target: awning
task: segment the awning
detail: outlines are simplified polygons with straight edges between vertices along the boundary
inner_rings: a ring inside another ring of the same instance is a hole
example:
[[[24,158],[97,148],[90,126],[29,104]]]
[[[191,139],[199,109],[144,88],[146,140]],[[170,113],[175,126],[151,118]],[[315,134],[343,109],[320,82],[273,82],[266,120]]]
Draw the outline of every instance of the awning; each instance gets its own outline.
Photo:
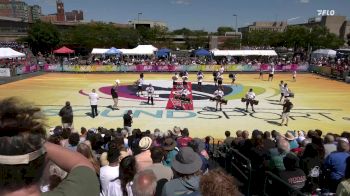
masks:
[[[23,53],[18,52],[14,50],[11,48],[0,48],[0,59],[13,58],[21,57],[25,57],[25,54]]]
[[[75,52],[75,51],[64,46],[58,49],[53,51],[55,54],[70,54]]]

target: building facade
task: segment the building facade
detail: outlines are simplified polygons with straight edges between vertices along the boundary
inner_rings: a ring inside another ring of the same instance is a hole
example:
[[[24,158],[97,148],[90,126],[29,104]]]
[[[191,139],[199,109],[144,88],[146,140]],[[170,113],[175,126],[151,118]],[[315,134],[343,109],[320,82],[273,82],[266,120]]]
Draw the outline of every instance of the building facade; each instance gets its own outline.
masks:
[[[266,31],[264,30],[271,31],[280,32],[284,32],[288,25],[286,21],[276,21],[274,22],[255,22],[251,25],[247,25],[249,26],[239,28],[238,30],[244,34],[244,33],[254,31]]]
[[[73,10],[70,12],[65,12],[65,15],[66,21],[83,21],[84,19],[84,15],[82,10]]]
[[[0,16],[8,17],[13,18],[18,18],[26,22],[31,22],[34,20],[39,19],[39,18],[41,14],[41,8],[39,5],[35,5],[31,6],[24,2],[25,1],[17,0],[0,0]]]

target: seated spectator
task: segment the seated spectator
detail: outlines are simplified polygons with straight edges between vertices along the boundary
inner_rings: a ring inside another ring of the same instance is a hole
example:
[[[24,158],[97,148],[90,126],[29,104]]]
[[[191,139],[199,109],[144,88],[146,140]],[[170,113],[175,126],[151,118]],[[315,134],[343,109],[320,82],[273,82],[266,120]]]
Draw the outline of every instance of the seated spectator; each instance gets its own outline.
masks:
[[[46,136],[46,133],[43,116],[39,108],[34,107],[15,98],[8,98],[0,101],[0,168],[1,172],[0,181],[0,195],[59,195],[78,195],[95,196],[99,194],[99,184],[92,165],[88,160],[78,153],[66,149],[58,145],[47,142],[43,142]],[[68,172],[68,176],[54,190],[44,193],[40,193],[40,186],[39,182],[43,174],[43,170],[48,159],[53,162],[58,166]]]
[[[230,131],[225,131],[225,135],[226,137],[224,141],[224,144],[228,147],[230,147],[231,146],[234,139],[234,138],[229,135],[231,135]]]
[[[173,138],[169,137],[164,140],[163,148],[165,152],[165,157],[162,163],[164,163],[162,164],[168,167],[171,167],[173,161],[178,152],[178,150],[176,146],[176,143]]]
[[[325,137],[325,142],[324,146],[325,152],[325,157],[326,157],[331,153],[337,150],[337,146],[334,143],[334,136],[330,134],[327,134]]]
[[[96,158],[92,153],[92,152],[91,148],[87,145],[83,143],[82,143],[77,146],[77,152],[79,152],[81,154],[90,161],[94,168],[97,175],[99,175],[100,170],[100,166],[99,163]]]
[[[135,156],[135,158],[137,165],[137,171],[141,171],[150,166],[153,164],[151,156],[151,153],[149,149],[151,148],[152,144],[152,139],[149,137],[143,137],[139,142],[139,147],[141,151],[141,153]]]
[[[133,180],[132,188],[133,196],[154,196],[156,192],[157,183],[157,179],[154,172],[151,170],[145,170],[136,174]]]
[[[153,163],[153,164],[145,169],[150,170],[152,170],[156,176],[157,180],[158,181],[162,179],[167,179],[168,181],[172,179],[173,177],[173,172],[170,168],[163,165],[162,162],[164,158],[164,149],[163,151],[162,147],[152,147],[151,150],[151,156]]]
[[[238,183],[232,176],[227,174],[226,172],[221,169],[215,169],[210,171],[206,174],[201,177],[200,182],[200,195],[205,196],[214,196],[212,195],[219,196],[239,196],[243,195],[239,192]]]
[[[331,154],[327,156],[324,162],[324,168],[329,171],[330,174],[329,179],[329,187],[331,192],[336,192],[336,189],[339,183],[343,178],[345,176],[346,160],[349,156],[349,143],[347,139],[345,138],[341,138],[338,142],[337,150],[336,152],[332,152]]]
[[[119,177],[118,177],[110,182],[109,183],[106,196],[132,196],[132,188],[131,190],[132,181],[136,173],[136,162],[134,157],[132,156],[128,156],[121,160],[119,168]]]
[[[174,195],[178,195],[189,194],[195,192],[199,190],[199,181],[201,173],[200,169],[202,165],[202,162],[200,156],[194,152],[192,148],[188,147],[183,147],[176,156],[172,163],[172,168],[176,173],[180,177],[169,181],[164,185],[162,193],[163,196]]]
[[[177,145],[179,148],[184,147],[186,147],[188,145],[188,141],[189,143],[192,139],[193,138],[189,137],[189,130],[186,128],[184,128],[181,132],[181,137],[180,137],[175,141],[177,141]]]
[[[66,147],[68,147],[69,143],[68,144],[68,139],[71,134],[71,129],[69,128],[64,128],[63,127],[62,132],[60,136],[62,137],[61,144],[61,146]]]
[[[76,151],[77,150],[77,146],[79,143],[80,137],[78,133],[71,133],[68,139],[68,144],[67,148],[73,151]]]
[[[299,147],[298,142],[297,142],[295,137],[292,133],[288,131],[284,136],[285,139],[288,140],[290,148],[290,150],[291,150],[295,149]]]
[[[108,186],[110,181],[119,177],[119,162],[120,152],[117,145],[119,145],[115,142],[111,141],[109,145],[109,149],[107,155],[107,159],[109,163],[108,165],[101,167],[100,172],[100,180],[102,191],[101,189],[102,195],[106,195],[108,191]]]
[[[299,167],[299,159],[296,155],[292,153],[288,153],[283,159],[283,161],[285,169],[284,171],[280,171],[278,174],[282,180],[283,180],[288,183],[295,189],[300,190],[304,187],[306,180],[306,176],[304,172]]]
[[[189,148],[190,147],[201,157],[202,163],[201,171],[204,173],[205,172],[209,169],[209,160],[208,162],[209,156],[205,150],[205,146],[204,142],[200,139],[199,138],[195,138],[190,142],[188,144]]]
[[[244,133],[240,130],[237,130],[236,132],[236,136],[238,137],[234,138],[233,143],[232,142],[233,147],[237,148],[239,144],[243,139],[242,134]]]
[[[283,162],[283,159],[286,155],[290,151],[289,142],[283,138],[280,138],[277,142],[277,148],[271,149],[270,151],[271,155],[271,159],[269,163],[269,170],[273,172],[277,173],[280,171],[286,170],[285,169]]]
[[[80,137],[79,142],[80,143],[84,142],[86,139],[87,131],[85,127],[81,127],[81,132],[79,133],[81,133]]]
[[[265,131],[263,135],[263,146],[266,151],[270,150],[271,148],[275,148],[276,146],[275,142],[272,140],[270,132],[266,131]]]
[[[346,160],[346,166],[344,180],[340,182],[337,188],[336,193],[337,196],[349,196],[350,194],[350,158],[349,156]]]

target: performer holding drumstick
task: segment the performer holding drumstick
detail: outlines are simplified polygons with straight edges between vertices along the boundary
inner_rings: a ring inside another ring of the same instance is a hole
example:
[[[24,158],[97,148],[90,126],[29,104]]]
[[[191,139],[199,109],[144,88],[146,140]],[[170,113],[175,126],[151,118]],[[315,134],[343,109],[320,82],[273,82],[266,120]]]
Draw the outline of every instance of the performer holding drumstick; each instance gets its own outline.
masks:
[[[173,77],[172,75],[173,84],[173,88],[176,88],[177,84],[177,81],[179,77],[177,71]]]
[[[204,76],[202,72],[200,71],[199,70],[197,74],[198,86],[201,91],[202,87],[202,83]]]
[[[153,98],[154,92],[155,91],[153,86],[151,85],[153,84],[149,84],[149,85],[146,89],[146,91],[148,95],[148,99],[147,104],[151,104],[149,102],[151,101],[151,103],[153,106],[154,104]]]
[[[137,91],[136,95],[139,96],[143,95],[142,94],[143,89],[142,89],[144,81],[144,76],[142,72],[140,75],[140,77],[137,81],[136,84],[137,82]]]
[[[188,74],[187,70],[186,72],[185,70],[182,75],[183,85],[184,87],[187,86]]]
[[[216,112],[219,104],[220,106],[220,112],[222,109],[222,105],[225,101],[223,99],[224,95],[223,88],[221,85],[214,93],[214,98],[216,101]]]
[[[248,112],[248,107],[250,103],[253,112],[255,112],[254,108],[253,104],[254,106],[254,100],[256,96],[255,93],[254,94],[252,87],[246,94],[245,96],[246,100],[246,112]]]

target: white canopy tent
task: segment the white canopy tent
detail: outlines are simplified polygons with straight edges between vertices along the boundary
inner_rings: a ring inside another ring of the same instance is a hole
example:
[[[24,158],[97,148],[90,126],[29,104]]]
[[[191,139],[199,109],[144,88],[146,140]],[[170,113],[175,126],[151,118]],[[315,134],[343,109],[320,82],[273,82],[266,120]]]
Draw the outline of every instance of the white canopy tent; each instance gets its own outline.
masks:
[[[336,53],[338,53],[334,50],[330,49],[320,49],[313,51],[311,56],[314,58],[323,57],[336,57]]]
[[[122,53],[124,55],[153,55],[158,49],[155,47],[151,45],[139,45],[135,48],[131,49],[119,49]]]
[[[214,56],[277,56],[277,53],[274,51],[276,50],[211,50]]]
[[[93,54],[104,54],[110,49],[100,48],[93,48],[92,52],[90,53]]]
[[[25,54],[23,53],[18,52],[10,48],[0,48],[0,59],[13,58],[21,57],[25,57]]]

